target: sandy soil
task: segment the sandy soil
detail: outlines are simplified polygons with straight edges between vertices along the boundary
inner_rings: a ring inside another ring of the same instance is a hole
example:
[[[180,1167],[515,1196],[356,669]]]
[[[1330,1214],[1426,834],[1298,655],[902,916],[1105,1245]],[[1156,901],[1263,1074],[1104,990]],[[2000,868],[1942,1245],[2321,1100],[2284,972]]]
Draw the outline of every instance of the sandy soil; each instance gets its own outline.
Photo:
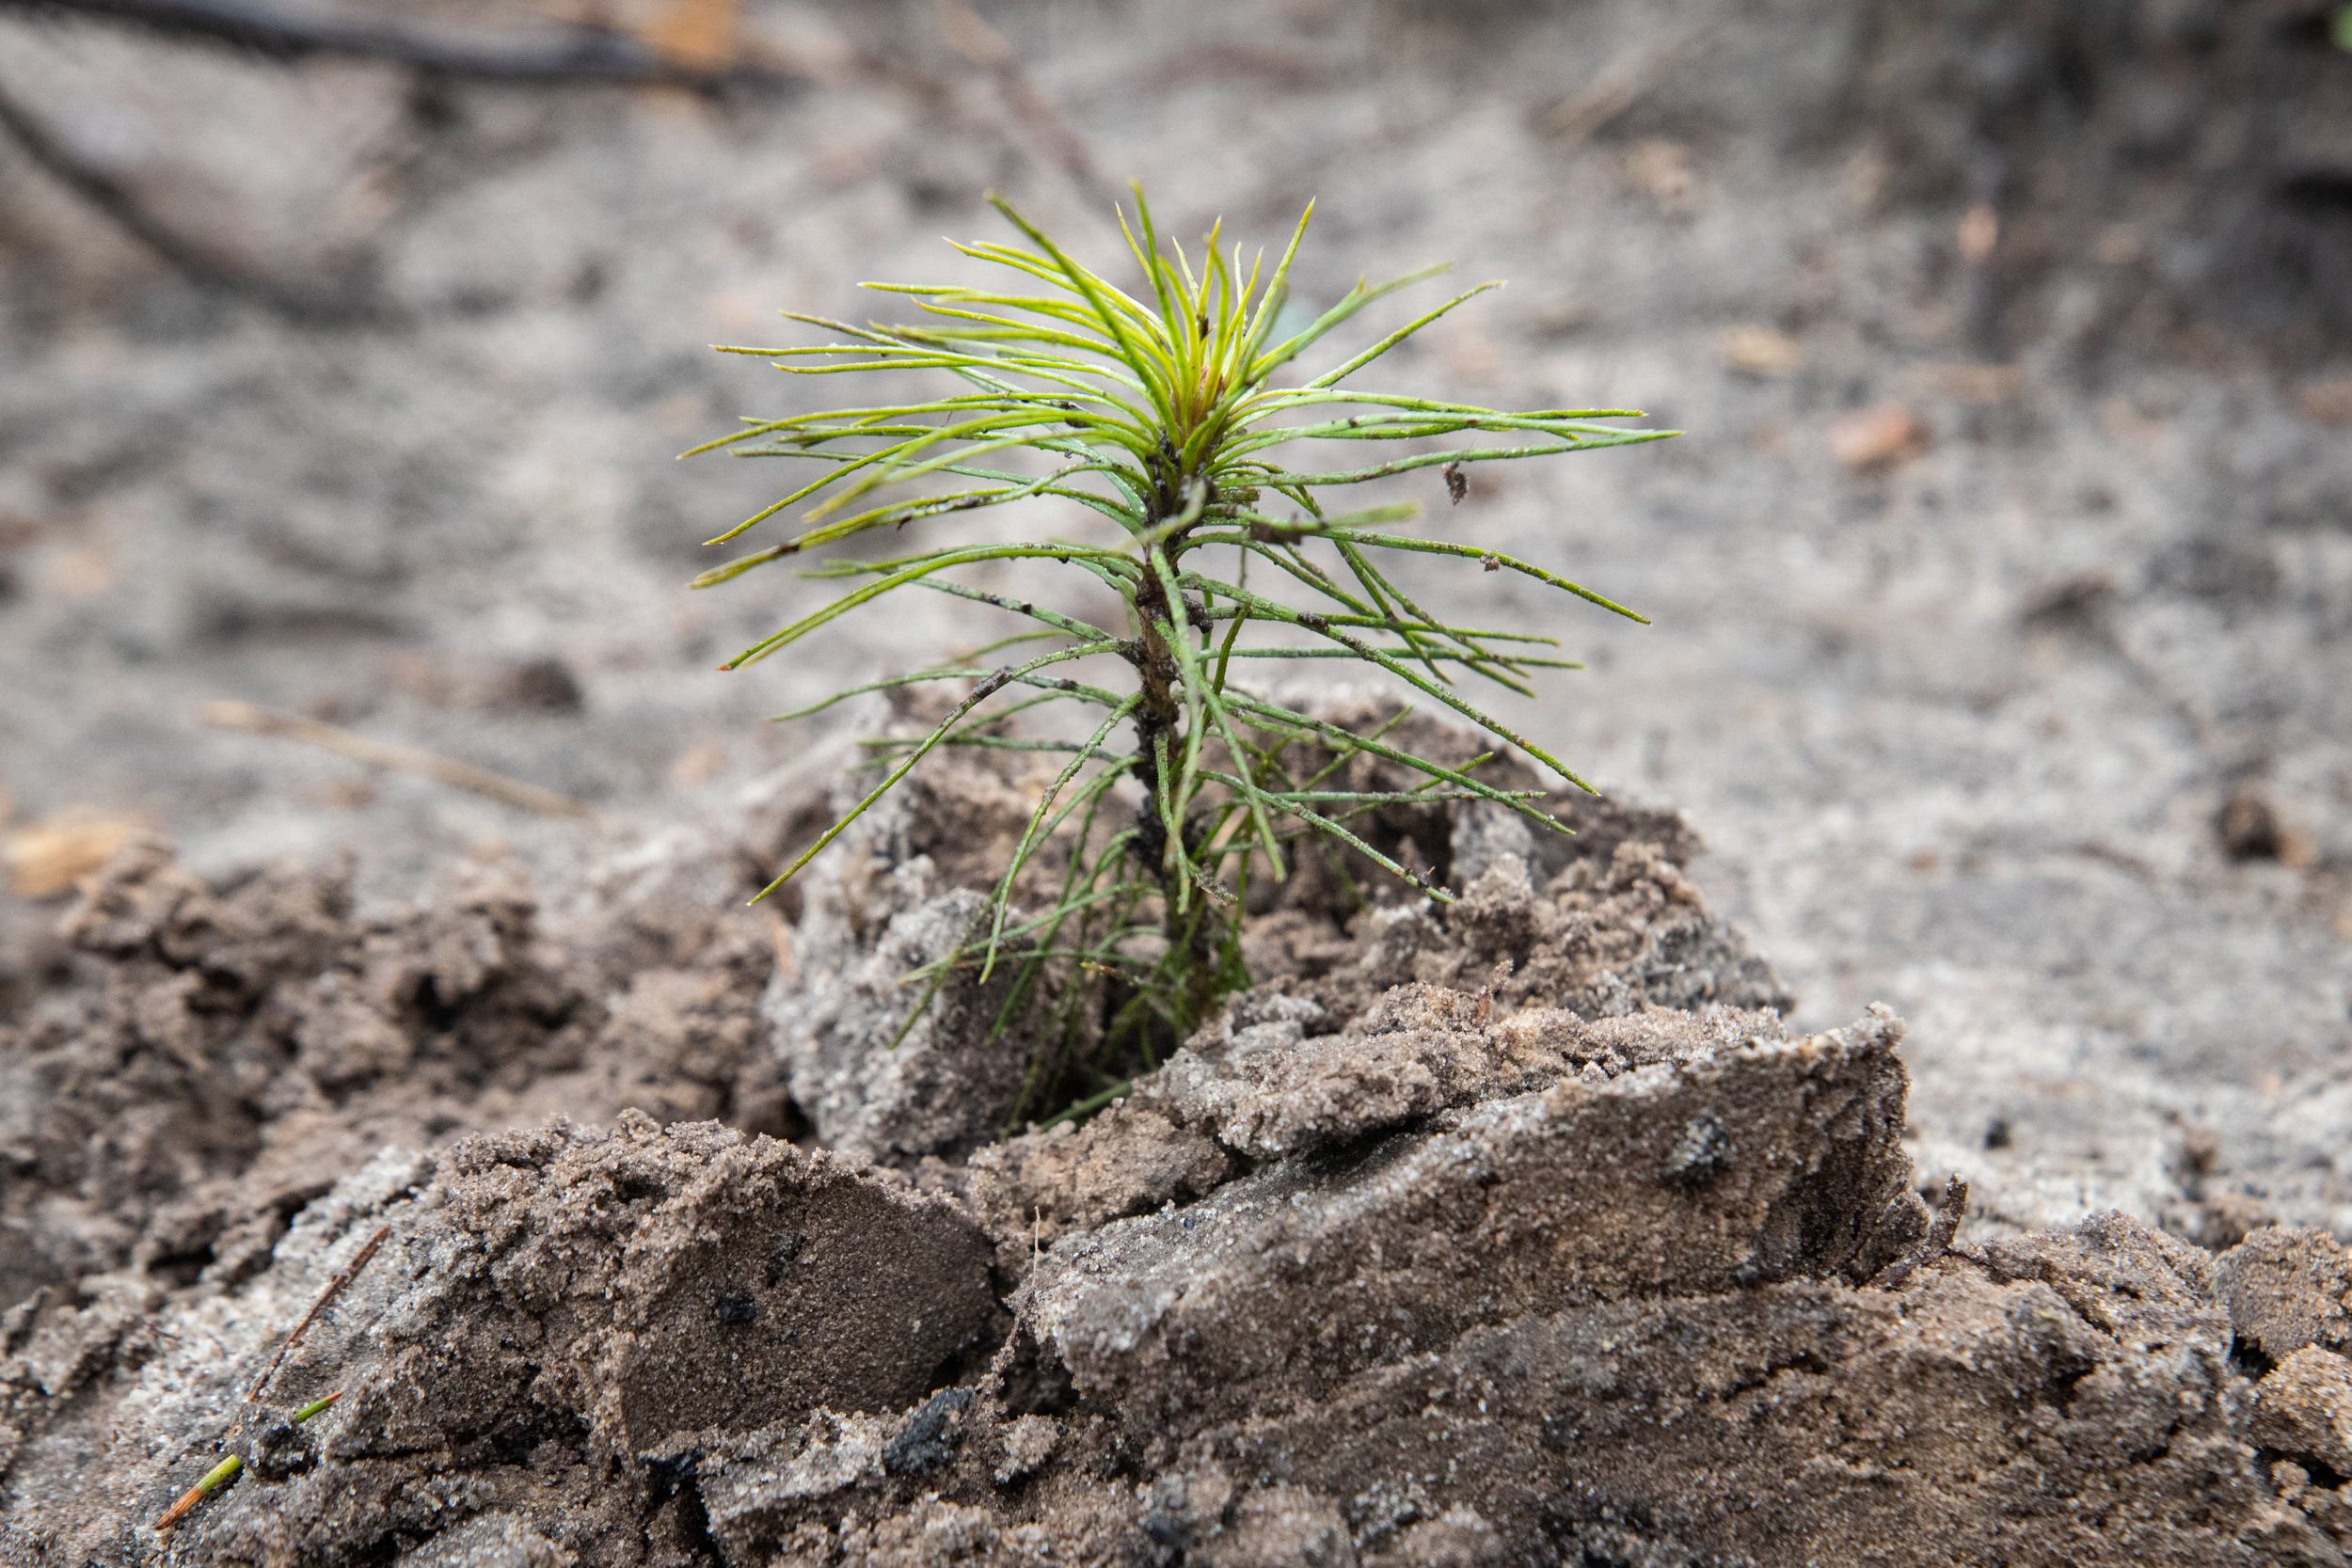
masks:
[[[710,672],[798,596],[781,581],[689,595],[698,540],[776,493],[772,466],[667,460],[737,413],[788,407],[796,389],[703,343],[781,340],[777,306],[855,312],[854,279],[957,275],[939,236],[991,233],[978,193],[996,184],[1094,251],[1105,246],[1104,186],[1141,176],[1173,222],[1269,240],[1310,195],[1321,201],[1305,291],[1441,257],[1512,284],[1394,372],[1483,400],[1625,402],[1692,433],[1677,443],[1501,475],[1447,524],[1572,570],[1655,617],[1643,630],[1433,572],[1433,601],[1550,626],[1596,665],[1512,717],[1616,792],[1680,804],[1715,850],[1699,876],[1775,960],[1814,1024],[1883,999],[1910,1016],[1923,1155],[1975,1174],[1988,1218],[2050,1224],[2110,1203],[2154,1220],[2177,1200],[2184,1130],[2211,1129],[2198,1179],[2296,1219],[2352,1231],[2347,1175],[2352,725],[2341,676],[2352,574],[2338,258],[2347,62],[2285,7],[2032,8],[1931,24],[1901,7],[1755,5],[1677,50],[1682,22],[1633,5],[1417,7],[1016,7],[988,13],[1029,64],[1025,96],[958,53],[928,8],[755,7],[742,46],[794,76],[714,104],[678,93],[420,87],[396,70],[337,63],[293,70],[67,23],[6,18],[0,87],[224,265],[313,293],[342,284],[373,315],[317,325],[181,281],[17,152],[0,148],[7,220],[0,611],[0,752],[20,824],[78,808],[151,820],[208,870],[351,843],[364,898],[404,900],[468,846],[500,840],[547,869],[574,865],[598,834],[198,721],[209,700],[251,700],[501,769],[596,803],[628,835],[691,819],[825,733],[755,721],[843,679],[989,636],[980,614],[855,620],[793,668]],[[1919,435],[1879,467],[1841,466],[1827,434],[1839,416],[1895,402]],[[2258,792],[2282,831],[2224,844],[2217,816],[2236,790]],[[1589,134],[1594,82],[1630,61],[1644,92]],[[1989,252],[1962,251],[1971,199],[1995,215]],[[521,9],[468,13],[468,26],[543,26]]]
[[[1482,482],[1448,527],[1573,573],[1652,615],[1645,629],[1432,573],[1430,603],[1549,628],[1595,665],[1507,714],[1625,800],[1678,805],[1712,850],[1689,872],[1795,993],[1798,1031],[1845,1024],[1877,1000],[1904,1016],[1912,1160],[1972,1179],[1971,1236],[1990,1240],[2107,1211],[2217,1247],[2271,1216],[2352,1238],[2352,62],[2298,5],[2031,6],[1932,15],[1892,4],[1348,6],[1279,6],[981,8],[1025,74],[927,6],[752,7],[738,48],[778,80],[727,94],[435,85],[366,63],[278,65],[64,21],[0,15],[0,93],[239,284],[189,282],[5,140],[0,149],[0,748],[20,861],[77,811],[162,829],[208,898],[316,881],[318,918],[363,931],[342,968],[428,1020],[458,991],[576,1022],[573,1038],[516,1081],[512,1115],[608,1119],[630,1100],[612,974],[703,974],[694,944],[723,939],[744,984],[768,968],[770,928],[716,915],[775,853],[866,712],[781,730],[760,716],[996,633],[980,613],[857,620],[793,667],[722,676],[709,668],[804,599],[788,581],[686,594],[703,539],[777,493],[771,466],[667,462],[682,445],[807,394],[705,343],[783,340],[776,306],[857,314],[856,278],[959,277],[940,237],[991,234],[980,191],[998,186],[1091,253],[1108,254],[1110,190],[1139,176],[1168,220],[1270,242],[1316,198],[1303,293],[1444,257],[1511,288],[1438,332],[1394,372],[1479,402],[1641,405],[1689,436]],[[772,1079],[730,1101],[757,1040],[749,1000],[649,978],[636,998],[698,1085],[653,1113],[802,1131]],[[500,770],[591,803],[594,819],[550,818],[199,719],[213,700],[250,701]],[[88,1006],[50,898],[0,901],[0,996],[20,1031]],[[543,962],[514,910],[596,911],[657,898],[626,948]],[[337,1123],[347,1141],[434,1139],[435,1093],[486,1111],[463,1051],[389,1121]],[[537,8],[412,7],[398,14],[450,28],[544,32]],[[736,858],[647,893],[697,822]],[[322,1094],[378,1047],[321,1033]],[[215,984],[231,1014],[269,992],[262,968]],[[240,879],[284,853],[310,869]]]
[[[997,770],[969,766],[924,781],[921,808],[836,845],[772,957],[707,914],[744,843],[675,841],[580,922],[548,918],[512,861],[488,863],[405,919],[351,920],[338,870],[201,886],[151,847],[129,847],[88,882],[65,925],[79,985],[1,1044],[8,1316],[0,1322],[0,1559],[14,1563],[473,1564],[485,1568],[1018,1564],[1406,1565],[1834,1561],[2340,1564],[2352,1531],[2352,1256],[2321,1230],[2265,1226],[2217,1256],[2117,1213],[1979,1245],[1955,1242],[1967,1199],[1920,1180],[1906,1151],[1902,1021],[1883,1009],[1813,1036],[1786,1029],[1775,977],[1707,907],[1681,863],[1692,840],[1670,816],[1589,808],[1549,857],[1500,849],[1477,808],[1417,807],[1373,840],[1428,828],[1470,885],[1440,917],[1416,899],[1337,914],[1325,878],[1295,876],[1244,937],[1263,978],[1101,1116],[987,1142],[954,1113],[1006,1113],[1005,1048],[954,983],[917,1030],[891,976],[969,913],[969,845],[1020,816]],[[817,1125],[791,1127],[752,1018],[762,966],[791,1095]],[[210,1495],[186,1489],[226,1455],[239,1469]]]

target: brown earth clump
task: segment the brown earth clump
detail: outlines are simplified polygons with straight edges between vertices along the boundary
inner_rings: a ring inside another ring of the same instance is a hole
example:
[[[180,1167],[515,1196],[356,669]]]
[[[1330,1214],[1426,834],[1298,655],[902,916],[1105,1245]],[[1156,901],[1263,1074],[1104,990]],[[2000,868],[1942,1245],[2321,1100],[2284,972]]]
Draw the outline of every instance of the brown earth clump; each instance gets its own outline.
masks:
[[[1063,1562],[1190,1564],[2342,1563],[2352,1542],[2352,1372],[2344,1332],[2352,1261],[2323,1233],[2259,1229],[2219,1259],[2118,1215],[1979,1247],[1939,1245],[1903,1144],[1902,1024],[1881,1009],[1838,1031],[1792,1037],[1772,973],[1708,912],[1683,868],[1695,844],[1673,818],[1584,805],[1588,837],[1540,847],[1483,812],[1385,824],[1464,889],[1459,905],[1334,908],[1322,883],[1269,896],[1248,933],[1263,979],[1093,1121],[985,1143],[989,1121],[951,1100],[994,1082],[966,1006],[895,1040],[911,999],[881,981],[974,895],[956,841],[1005,815],[961,765],[932,776],[926,809],[846,844],[859,871],[813,883],[790,930],[722,909],[762,858],[714,839],[649,846],[557,920],[506,862],[475,863],[438,904],[356,920],[337,866],[202,885],[151,845],[119,855],[66,919],[79,976],[7,1027],[0,1258],[0,1561],[575,1565]],[[254,1380],[309,1305],[384,1227],[390,1235],[252,1402]],[[160,1539],[153,1520],[226,1450],[246,1471]],[[284,1412],[336,1390],[342,1402],[298,1428]]]
[[[1243,951],[1257,988],[1236,1006],[1256,1010],[1237,1026],[1229,1012],[1212,1030],[1290,1025],[1294,1039],[1332,1032],[1398,985],[1418,981],[1473,992],[1499,1017],[1537,1006],[1591,1021],[1659,1006],[1785,1009],[1790,999],[1739,933],[1712,917],[1680,867],[1700,850],[1697,838],[1674,813],[1635,810],[1565,791],[1540,802],[1575,832],[1537,832],[1513,812],[1486,802],[1387,805],[1350,822],[1368,845],[1465,892],[1444,910],[1395,897],[1403,888],[1358,850],[1303,844],[1284,883],[1253,887]],[[906,974],[952,951],[970,932],[992,870],[1009,861],[1043,779],[1017,780],[1000,753],[978,753],[919,771],[818,859],[793,945],[794,961],[767,995],[794,1100],[826,1146],[909,1167],[927,1157],[962,1158],[1000,1135],[1018,1109],[1053,992],[1049,988],[993,1042],[988,1037],[1013,979],[1009,963],[984,987],[967,971],[951,977],[927,1009]],[[1478,738],[1414,714],[1389,728],[1390,741],[1458,765],[1479,753]],[[1329,786],[1379,794],[1408,790],[1416,781],[1396,765],[1360,753],[1334,770]],[[1398,720],[1396,704],[1342,699],[1326,709],[1333,721],[1373,731]],[[1015,911],[1041,907],[1062,846],[1052,847],[1014,894]],[[1499,788],[1533,788],[1536,779],[1522,764],[1502,758],[1481,770]],[[859,793],[845,784],[833,804],[847,811]]]

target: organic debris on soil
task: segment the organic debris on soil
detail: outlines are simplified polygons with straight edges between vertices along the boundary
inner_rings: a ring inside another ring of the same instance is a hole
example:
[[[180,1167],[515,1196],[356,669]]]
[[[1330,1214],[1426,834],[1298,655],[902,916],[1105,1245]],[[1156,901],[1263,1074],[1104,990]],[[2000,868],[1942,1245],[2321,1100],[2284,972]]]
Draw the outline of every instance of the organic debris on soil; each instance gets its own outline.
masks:
[[[64,917],[72,974],[0,1034],[1,1557],[12,1563],[879,1563],[2340,1562],[2352,1544],[2352,1260],[2322,1232],[2259,1229],[2219,1259],[2122,1217],[1947,1251],[1903,1146],[1902,1023],[1881,1008],[1837,1031],[1792,1037],[1772,970],[1708,911],[1684,867],[1697,845],[1677,816],[1561,798],[1578,838],[1452,803],[1383,812],[1365,835],[1387,854],[1407,844],[1461,901],[1355,903],[1355,867],[1314,862],[1252,903],[1254,986],[1103,1115],[990,1141],[1018,1091],[1020,1036],[984,1050],[987,999],[951,994],[899,1039],[917,990],[896,977],[952,942],[1022,797],[1006,763],[954,759],[828,854],[788,932],[737,900],[773,847],[679,834],[634,852],[561,919],[499,858],[460,866],[447,893],[403,914],[355,919],[346,865],[288,867],[207,886],[150,840],[121,849]],[[307,1307],[389,1227],[380,1250],[253,1390]],[[159,1537],[164,1509],[229,1453],[245,1470]],[[340,1390],[339,1405],[298,1426],[284,1414]]]

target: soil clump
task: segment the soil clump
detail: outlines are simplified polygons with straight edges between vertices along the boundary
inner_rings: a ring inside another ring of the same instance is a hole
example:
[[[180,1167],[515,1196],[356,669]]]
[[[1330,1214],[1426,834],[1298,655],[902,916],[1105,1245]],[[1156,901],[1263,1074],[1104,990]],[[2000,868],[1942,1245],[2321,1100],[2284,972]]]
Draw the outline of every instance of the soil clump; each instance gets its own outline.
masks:
[[[2126,1217],[1947,1249],[1904,1147],[1903,1024],[1884,1008],[1819,1034],[1785,1027],[1786,991],[1684,873],[1696,840],[1674,816],[1568,800],[1575,839],[1447,803],[1384,813],[1364,836],[1391,855],[1409,843],[1461,900],[1348,904],[1355,867],[1315,862],[1253,910],[1259,980],[1102,1116],[996,1139],[1024,1064],[984,1038],[989,997],[952,993],[910,1030],[905,968],[957,939],[1021,793],[1006,766],[956,760],[829,851],[789,927],[734,905],[787,818],[647,846],[559,914],[509,862],[470,862],[442,898],[405,914],[353,918],[346,865],[294,866],[208,886],[142,842],[88,882],[61,926],[73,975],[5,1029],[0,1221],[8,1227],[0,1351],[0,1550],[10,1562],[582,1563],[1765,1563],[1786,1560],[2337,1563],[2352,1544],[2352,1260],[2324,1232],[2259,1228],[2219,1258]],[[286,1331],[386,1227],[390,1235],[252,1398]],[[225,1450],[247,1468],[163,1539],[151,1524]],[[301,1427],[285,1412],[335,1391],[342,1402]]]

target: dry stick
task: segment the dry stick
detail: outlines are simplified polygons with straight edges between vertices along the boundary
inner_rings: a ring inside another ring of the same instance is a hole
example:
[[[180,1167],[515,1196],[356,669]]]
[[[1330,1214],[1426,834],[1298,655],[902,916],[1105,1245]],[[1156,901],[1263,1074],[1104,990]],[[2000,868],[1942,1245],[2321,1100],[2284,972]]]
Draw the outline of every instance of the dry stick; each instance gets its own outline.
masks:
[[[0,93],[0,127],[38,166],[167,263],[186,280],[200,287],[228,289],[252,296],[288,315],[306,320],[339,319],[356,314],[355,303],[342,295],[261,277],[234,266],[151,215],[119,179],[81,159],[31,111]]]
[[[353,57],[406,66],[430,77],[530,86],[565,86],[600,83],[680,87],[699,91],[781,86],[787,75],[755,69],[704,70],[634,39],[606,31],[591,31],[555,46],[470,44],[403,29],[288,16],[226,0],[0,0],[0,13],[31,11],[131,24],[164,36],[219,43],[285,64],[317,56]],[[268,277],[222,257],[151,215],[118,178],[79,157],[25,107],[0,95],[0,127],[36,164],[195,285],[237,293],[299,321],[341,322],[397,315],[394,306],[372,297],[355,274],[326,287]]]
[[[390,1233],[392,1227],[387,1223],[379,1227],[342,1271],[333,1277],[279,1348],[247,1397],[250,1402],[259,1400],[288,1353],[299,1342],[312,1323],[342,1291],[365,1267]]]
[[[1025,69],[1018,52],[964,0],[937,0],[938,21],[950,48],[993,75],[1012,115],[1041,137],[1055,159],[1087,193],[1115,204],[1122,196],[1103,182],[1086,141],[1068,119],[1037,86]]]
[[[778,78],[766,71],[700,70],[621,33],[582,29],[557,45],[474,43],[404,28],[288,14],[230,0],[0,0],[0,9],[47,11],[132,24],[164,35],[208,40],[282,61],[326,56],[368,59],[408,67],[444,78],[517,85],[654,84],[708,88],[729,83],[764,84]]]
[[[375,741],[335,726],[239,702],[218,702],[206,705],[201,719],[210,727],[296,739],[368,764],[422,777],[545,816],[584,818],[596,815],[593,807],[550,790],[424,751]]]
[[[1544,118],[1543,128],[1555,136],[1575,144],[1598,133],[1661,84],[1692,54],[1708,42],[1740,7],[1740,0],[1727,0],[1693,25],[1645,49],[1632,51],[1612,61],[1581,90]]]

